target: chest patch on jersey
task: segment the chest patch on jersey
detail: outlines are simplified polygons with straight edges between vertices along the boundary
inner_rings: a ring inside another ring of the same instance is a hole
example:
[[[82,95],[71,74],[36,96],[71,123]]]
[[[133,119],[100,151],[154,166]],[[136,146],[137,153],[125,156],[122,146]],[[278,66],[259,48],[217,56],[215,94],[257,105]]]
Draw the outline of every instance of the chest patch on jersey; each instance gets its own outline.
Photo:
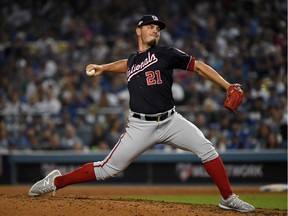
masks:
[[[158,62],[158,58],[153,54],[151,55],[149,51],[147,57],[139,64],[133,64],[131,68],[128,69],[127,74],[127,81],[129,82],[132,77],[138,73],[141,72],[150,66]]]

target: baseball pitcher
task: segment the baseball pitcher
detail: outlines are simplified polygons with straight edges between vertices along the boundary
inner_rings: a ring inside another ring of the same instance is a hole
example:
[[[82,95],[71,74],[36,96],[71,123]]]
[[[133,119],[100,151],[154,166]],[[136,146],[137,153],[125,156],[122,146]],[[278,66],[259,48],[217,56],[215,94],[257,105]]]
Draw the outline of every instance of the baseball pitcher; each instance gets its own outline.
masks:
[[[155,15],[145,15],[137,22],[136,32],[138,43],[138,50],[130,55],[128,59],[124,59],[104,65],[91,64],[87,65],[86,70],[87,75],[92,77],[100,75],[105,72],[126,73],[127,83],[130,96],[130,111],[125,132],[121,136],[115,146],[103,161],[92,162],[85,164],[81,167],[69,173],[62,175],[58,170],[54,170],[43,179],[35,183],[31,188],[29,192],[29,196],[38,196],[42,194],[58,190],[72,184],[93,181],[101,181],[106,180],[115,176],[126,169],[137,157],[157,143],[162,143],[195,153],[201,160],[207,172],[217,186],[222,197],[219,204],[220,208],[234,210],[242,212],[250,212],[255,210],[253,206],[241,200],[238,196],[233,193],[222,161],[212,144],[195,125],[187,120],[180,114],[176,110],[172,94],[173,72],[174,69],[181,69],[196,73],[213,82],[221,86],[227,90],[227,97],[224,103],[225,107],[235,113],[237,108],[241,103],[243,99],[243,92],[240,84],[231,84],[216,72],[213,68],[176,48],[157,45],[160,39],[161,31],[166,27],[166,23],[160,20]]]

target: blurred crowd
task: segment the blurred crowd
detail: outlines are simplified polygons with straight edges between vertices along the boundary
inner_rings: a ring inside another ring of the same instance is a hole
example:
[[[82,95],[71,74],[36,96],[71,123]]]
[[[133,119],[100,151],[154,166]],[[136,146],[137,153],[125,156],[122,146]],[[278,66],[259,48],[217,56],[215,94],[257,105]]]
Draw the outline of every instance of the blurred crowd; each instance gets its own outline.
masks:
[[[175,70],[174,77],[173,94],[177,105],[176,109],[201,129],[207,138],[221,151],[233,149],[287,149],[287,0],[266,1],[252,0],[239,1],[227,0],[196,0],[192,1],[180,0],[176,1],[162,0],[158,2],[154,0],[87,0],[67,1],[45,0],[1,0],[0,5],[0,138],[0,150],[57,150],[98,151],[111,149],[125,129],[129,98],[126,85],[125,75],[114,75],[107,73],[100,77],[92,78],[85,75],[85,66],[90,63],[102,64],[128,57],[131,52],[137,51],[135,31],[137,20],[144,14],[155,14],[167,23],[167,28],[161,32],[161,44],[176,47],[209,64],[231,83],[240,83],[245,91],[245,99],[236,116],[223,108],[226,92],[218,86],[195,74],[180,70]],[[158,150],[171,151],[169,147],[160,144],[153,147]]]

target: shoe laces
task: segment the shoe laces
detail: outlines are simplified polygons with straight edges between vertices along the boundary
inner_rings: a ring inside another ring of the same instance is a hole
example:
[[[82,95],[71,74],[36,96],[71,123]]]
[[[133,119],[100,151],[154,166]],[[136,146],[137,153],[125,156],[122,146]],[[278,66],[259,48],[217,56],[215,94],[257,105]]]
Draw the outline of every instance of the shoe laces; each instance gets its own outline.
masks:
[[[49,187],[47,187],[40,190],[41,194],[47,193],[53,191],[53,197],[56,193],[56,187],[52,185]]]
[[[240,206],[238,205],[243,206],[244,204],[244,200],[243,202],[240,198],[239,200],[239,196],[234,194],[232,198],[232,200],[230,204],[234,205],[237,206],[235,205]]]

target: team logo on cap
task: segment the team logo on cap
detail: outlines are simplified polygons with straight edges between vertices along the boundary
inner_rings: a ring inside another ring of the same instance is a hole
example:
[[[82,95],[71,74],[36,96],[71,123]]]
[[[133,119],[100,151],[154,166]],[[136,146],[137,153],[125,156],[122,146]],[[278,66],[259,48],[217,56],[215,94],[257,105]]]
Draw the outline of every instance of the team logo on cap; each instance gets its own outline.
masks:
[[[154,20],[158,20],[158,17],[157,17],[153,15],[152,18]]]

